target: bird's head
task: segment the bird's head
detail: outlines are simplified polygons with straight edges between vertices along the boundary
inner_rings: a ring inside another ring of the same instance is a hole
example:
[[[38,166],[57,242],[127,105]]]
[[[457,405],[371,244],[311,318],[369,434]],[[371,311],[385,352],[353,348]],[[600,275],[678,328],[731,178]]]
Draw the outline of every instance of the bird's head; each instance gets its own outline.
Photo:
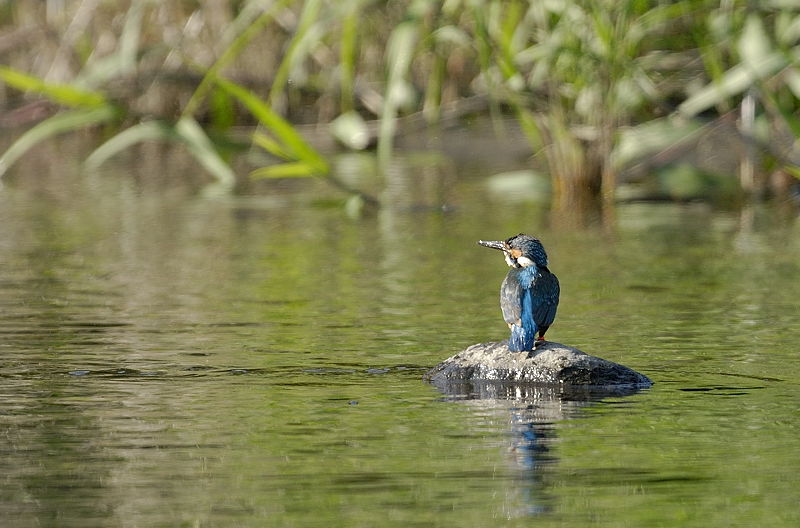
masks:
[[[509,266],[516,268],[525,267],[533,265],[540,267],[547,267],[548,261],[546,253],[541,243],[537,238],[523,234],[519,234],[504,241],[479,241],[478,244],[494,249],[502,250]]]

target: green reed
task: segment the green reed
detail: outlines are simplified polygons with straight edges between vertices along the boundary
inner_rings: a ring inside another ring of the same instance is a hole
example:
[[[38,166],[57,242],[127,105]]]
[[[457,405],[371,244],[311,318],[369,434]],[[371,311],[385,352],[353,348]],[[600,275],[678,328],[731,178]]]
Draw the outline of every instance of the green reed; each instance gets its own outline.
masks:
[[[685,121],[705,112],[725,113],[736,107],[747,92],[757,99],[759,116],[800,136],[800,121],[795,117],[800,93],[800,8],[790,1],[770,0],[753,7],[742,0],[554,0],[547,2],[516,0],[413,0],[385,4],[369,0],[288,0],[231,2],[222,14],[208,6],[141,0],[106,2],[87,14],[75,0],[64,13],[48,13],[39,1],[21,0],[12,7],[6,30],[20,20],[36,20],[62,39],[57,46],[47,40],[6,52],[0,74],[7,87],[7,97],[19,104],[22,93],[39,94],[65,109],[27,131],[0,158],[0,174],[37,143],[56,134],[103,124],[116,126],[117,132],[88,157],[89,165],[101,164],[122,150],[142,141],[172,141],[185,147],[228,190],[235,178],[216,138],[225,136],[235,124],[259,124],[252,145],[273,155],[275,162],[252,171],[252,177],[324,177],[336,183],[327,160],[296,131],[298,122],[324,124],[344,115],[349,123],[376,120],[378,158],[385,164],[391,157],[394,137],[403,132],[400,118],[420,113],[431,125],[464,97],[487,94],[490,114],[497,117],[509,110],[552,176],[558,206],[569,207],[587,193],[613,200],[618,172],[632,162],[674,142]],[[791,172],[798,172],[792,144],[771,152]],[[651,133],[646,145],[635,142],[637,126]],[[69,69],[56,67],[65,55],[72,57]],[[108,49],[108,33],[116,31],[113,49]],[[350,147],[363,148],[368,141],[356,141]]]

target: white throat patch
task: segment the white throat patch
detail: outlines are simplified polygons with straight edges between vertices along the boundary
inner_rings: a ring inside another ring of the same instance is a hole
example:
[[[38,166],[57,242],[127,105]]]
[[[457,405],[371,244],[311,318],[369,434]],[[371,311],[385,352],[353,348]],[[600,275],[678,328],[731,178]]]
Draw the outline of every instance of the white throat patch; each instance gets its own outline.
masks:
[[[534,263],[534,262],[526,257],[522,256],[521,256],[517,258],[517,263],[522,267],[527,267],[535,264]]]

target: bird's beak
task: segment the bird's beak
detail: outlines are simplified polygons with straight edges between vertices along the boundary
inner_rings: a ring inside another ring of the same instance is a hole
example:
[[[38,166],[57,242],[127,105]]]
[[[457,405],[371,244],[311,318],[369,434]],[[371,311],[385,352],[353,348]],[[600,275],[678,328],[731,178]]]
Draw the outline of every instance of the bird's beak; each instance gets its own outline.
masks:
[[[506,245],[504,241],[487,241],[479,240],[478,244],[489,248],[501,250],[506,250]]]

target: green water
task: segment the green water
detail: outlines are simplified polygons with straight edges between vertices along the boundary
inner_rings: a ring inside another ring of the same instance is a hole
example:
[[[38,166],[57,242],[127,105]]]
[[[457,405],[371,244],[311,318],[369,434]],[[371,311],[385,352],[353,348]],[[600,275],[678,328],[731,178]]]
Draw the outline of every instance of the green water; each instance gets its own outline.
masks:
[[[101,174],[83,175],[68,162],[30,161],[7,178],[0,197],[0,518],[6,527],[49,526],[443,526],[631,526],[797,526],[800,521],[800,335],[796,323],[800,301],[800,222],[769,206],[722,212],[704,204],[621,204],[612,226],[552,217],[544,203],[503,197],[490,191],[484,177],[496,170],[476,163],[453,167],[439,162],[399,164],[384,187],[385,209],[355,221],[347,216],[324,184],[307,181],[279,182],[235,198],[205,199],[197,194],[197,167],[168,167],[159,161],[123,162]],[[508,268],[498,254],[475,245],[477,240],[507,237],[522,231],[541,237],[563,289],[561,308],[548,337],[634,368],[656,381],[652,390],[590,402],[561,401],[548,392],[519,393],[503,400],[448,397],[421,380],[425,370],[470,344],[507,337],[498,304],[499,285]]]

